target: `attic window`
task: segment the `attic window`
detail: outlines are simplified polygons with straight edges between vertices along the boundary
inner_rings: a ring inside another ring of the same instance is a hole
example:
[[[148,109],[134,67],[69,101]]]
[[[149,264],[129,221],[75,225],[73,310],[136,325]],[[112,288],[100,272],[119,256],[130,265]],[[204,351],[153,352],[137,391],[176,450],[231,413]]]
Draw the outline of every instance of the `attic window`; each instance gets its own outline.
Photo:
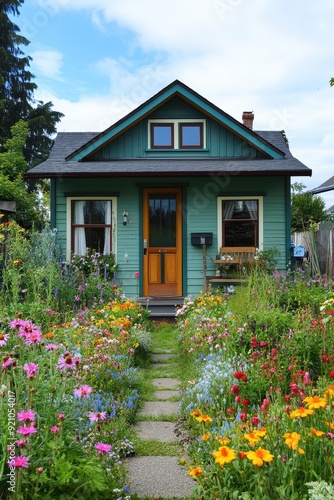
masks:
[[[158,120],[149,120],[148,125],[148,138],[148,149],[202,149],[206,147],[206,142],[205,138],[206,130],[206,121],[203,119],[192,120],[194,119],[162,119]]]
[[[174,148],[174,123],[151,123],[151,148]]]
[[[203,148],[203,123],[180,123],[179,128],[180,148]]]

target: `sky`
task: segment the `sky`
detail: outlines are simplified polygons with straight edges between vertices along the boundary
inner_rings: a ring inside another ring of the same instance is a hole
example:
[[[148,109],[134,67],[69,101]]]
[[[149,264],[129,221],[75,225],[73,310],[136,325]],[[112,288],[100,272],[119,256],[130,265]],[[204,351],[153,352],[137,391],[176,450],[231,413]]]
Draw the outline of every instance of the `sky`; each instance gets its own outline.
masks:
[[[176,79],[181,81],[240,122],[243,110],[254,111],[254,130],[285,130],[292,154],[313,171],[312,177],[293,177],[292,182],[302,183],[306,190],[317,187],[334,175],[334,87],[330,87],[329,81],[334,75],[334,45],[333,40],[334,0],[204,0],[25,0],[15,21],[30,43],[23,51],[32,58],[30,68],[38,88],[34,97],[44,102],[52,101],[55,110],[62,112],[65,116],[58,125],[58,131],[92,131],[101,132]],[[334,191],[321,194],[328,208],[334,204]]]

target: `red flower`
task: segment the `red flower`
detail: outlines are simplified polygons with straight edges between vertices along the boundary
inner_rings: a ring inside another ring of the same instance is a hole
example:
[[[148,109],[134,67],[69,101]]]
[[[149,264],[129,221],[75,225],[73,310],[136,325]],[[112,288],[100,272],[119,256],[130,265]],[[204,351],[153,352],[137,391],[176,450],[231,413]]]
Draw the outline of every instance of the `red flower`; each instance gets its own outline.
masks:
[[[235,385],[232,385],[230,390],[232,394],[239,394],[240,390],[239,391],[239,386],[237,384],[233,384]]]
[[[251,404],[251,402],[248,398],[244,398],[241,402],[242,405],[246,406]]]
[[[234,374],[234,378],[239,379],[237,380],[247,381],[247,376],[245,372],[241,371],[236,371]]]
[[[247,454],[245,452],[241,451],[239,451],[238,454],[239,458],[243,459],[247,458]]]
[[[329,377],[334,379],[334,370],[333,370],[329,373]]]
[[[253,426],[255,426],[259,425],[260,421],[260,420],[257,416],[253,416],[250,420]]]
[[[240,419],[243,423],[244,422],[247,420],[247,413],[241,413],[240,415]]]

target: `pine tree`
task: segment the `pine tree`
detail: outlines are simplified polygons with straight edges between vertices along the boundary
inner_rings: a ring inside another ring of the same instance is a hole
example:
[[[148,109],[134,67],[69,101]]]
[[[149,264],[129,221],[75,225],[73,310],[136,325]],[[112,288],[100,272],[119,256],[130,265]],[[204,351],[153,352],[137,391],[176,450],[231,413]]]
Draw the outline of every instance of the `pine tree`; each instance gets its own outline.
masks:
[[[10,15],[19,17],[19,9],[25,0],[0,0],[0,117],[0,152],[11,134],[11,127],[21,119],[28,123],[29,129],[24,152],[28,168],[41,162],[48,156],[52,143],[51,135],[56,132],[56,125],[63,115],[59,112],[51,110],[53,106],[52,102],[44,103],[34,99],[34,91],[38,88],[30,71],[31,56],[26,56],[21,48],[28,46],[30,42],[21,34],[18,26],[12,22]]]

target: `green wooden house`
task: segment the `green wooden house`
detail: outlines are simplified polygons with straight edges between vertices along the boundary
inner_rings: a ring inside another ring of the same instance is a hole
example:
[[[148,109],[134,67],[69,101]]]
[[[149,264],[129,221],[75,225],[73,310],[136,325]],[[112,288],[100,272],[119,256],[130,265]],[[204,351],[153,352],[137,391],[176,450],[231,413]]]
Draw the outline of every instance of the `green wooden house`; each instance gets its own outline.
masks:
[[[203,273],[215,274],[214,260],[221,247],[256,247],[260,249],[276,248],[279,252],[278,267],[284,271],[290,256],[290,176],[311,176],[311,170],[291,155],[283,135],[278,131],[253,131],[253,112],[245,112],[240,122],[179,81],[175,81],[101,133],[58,133],[49,159],[32,169],[26,174],[30,178],[49,178],[51,182],[51,227],[56,228],[67,259],[73,254],[84,254],[88,248],[103,253],[113,253],[117,256],[118,270],[116,279],[127,296],[180,298],[189,295],[198,295],[203,288]]]

